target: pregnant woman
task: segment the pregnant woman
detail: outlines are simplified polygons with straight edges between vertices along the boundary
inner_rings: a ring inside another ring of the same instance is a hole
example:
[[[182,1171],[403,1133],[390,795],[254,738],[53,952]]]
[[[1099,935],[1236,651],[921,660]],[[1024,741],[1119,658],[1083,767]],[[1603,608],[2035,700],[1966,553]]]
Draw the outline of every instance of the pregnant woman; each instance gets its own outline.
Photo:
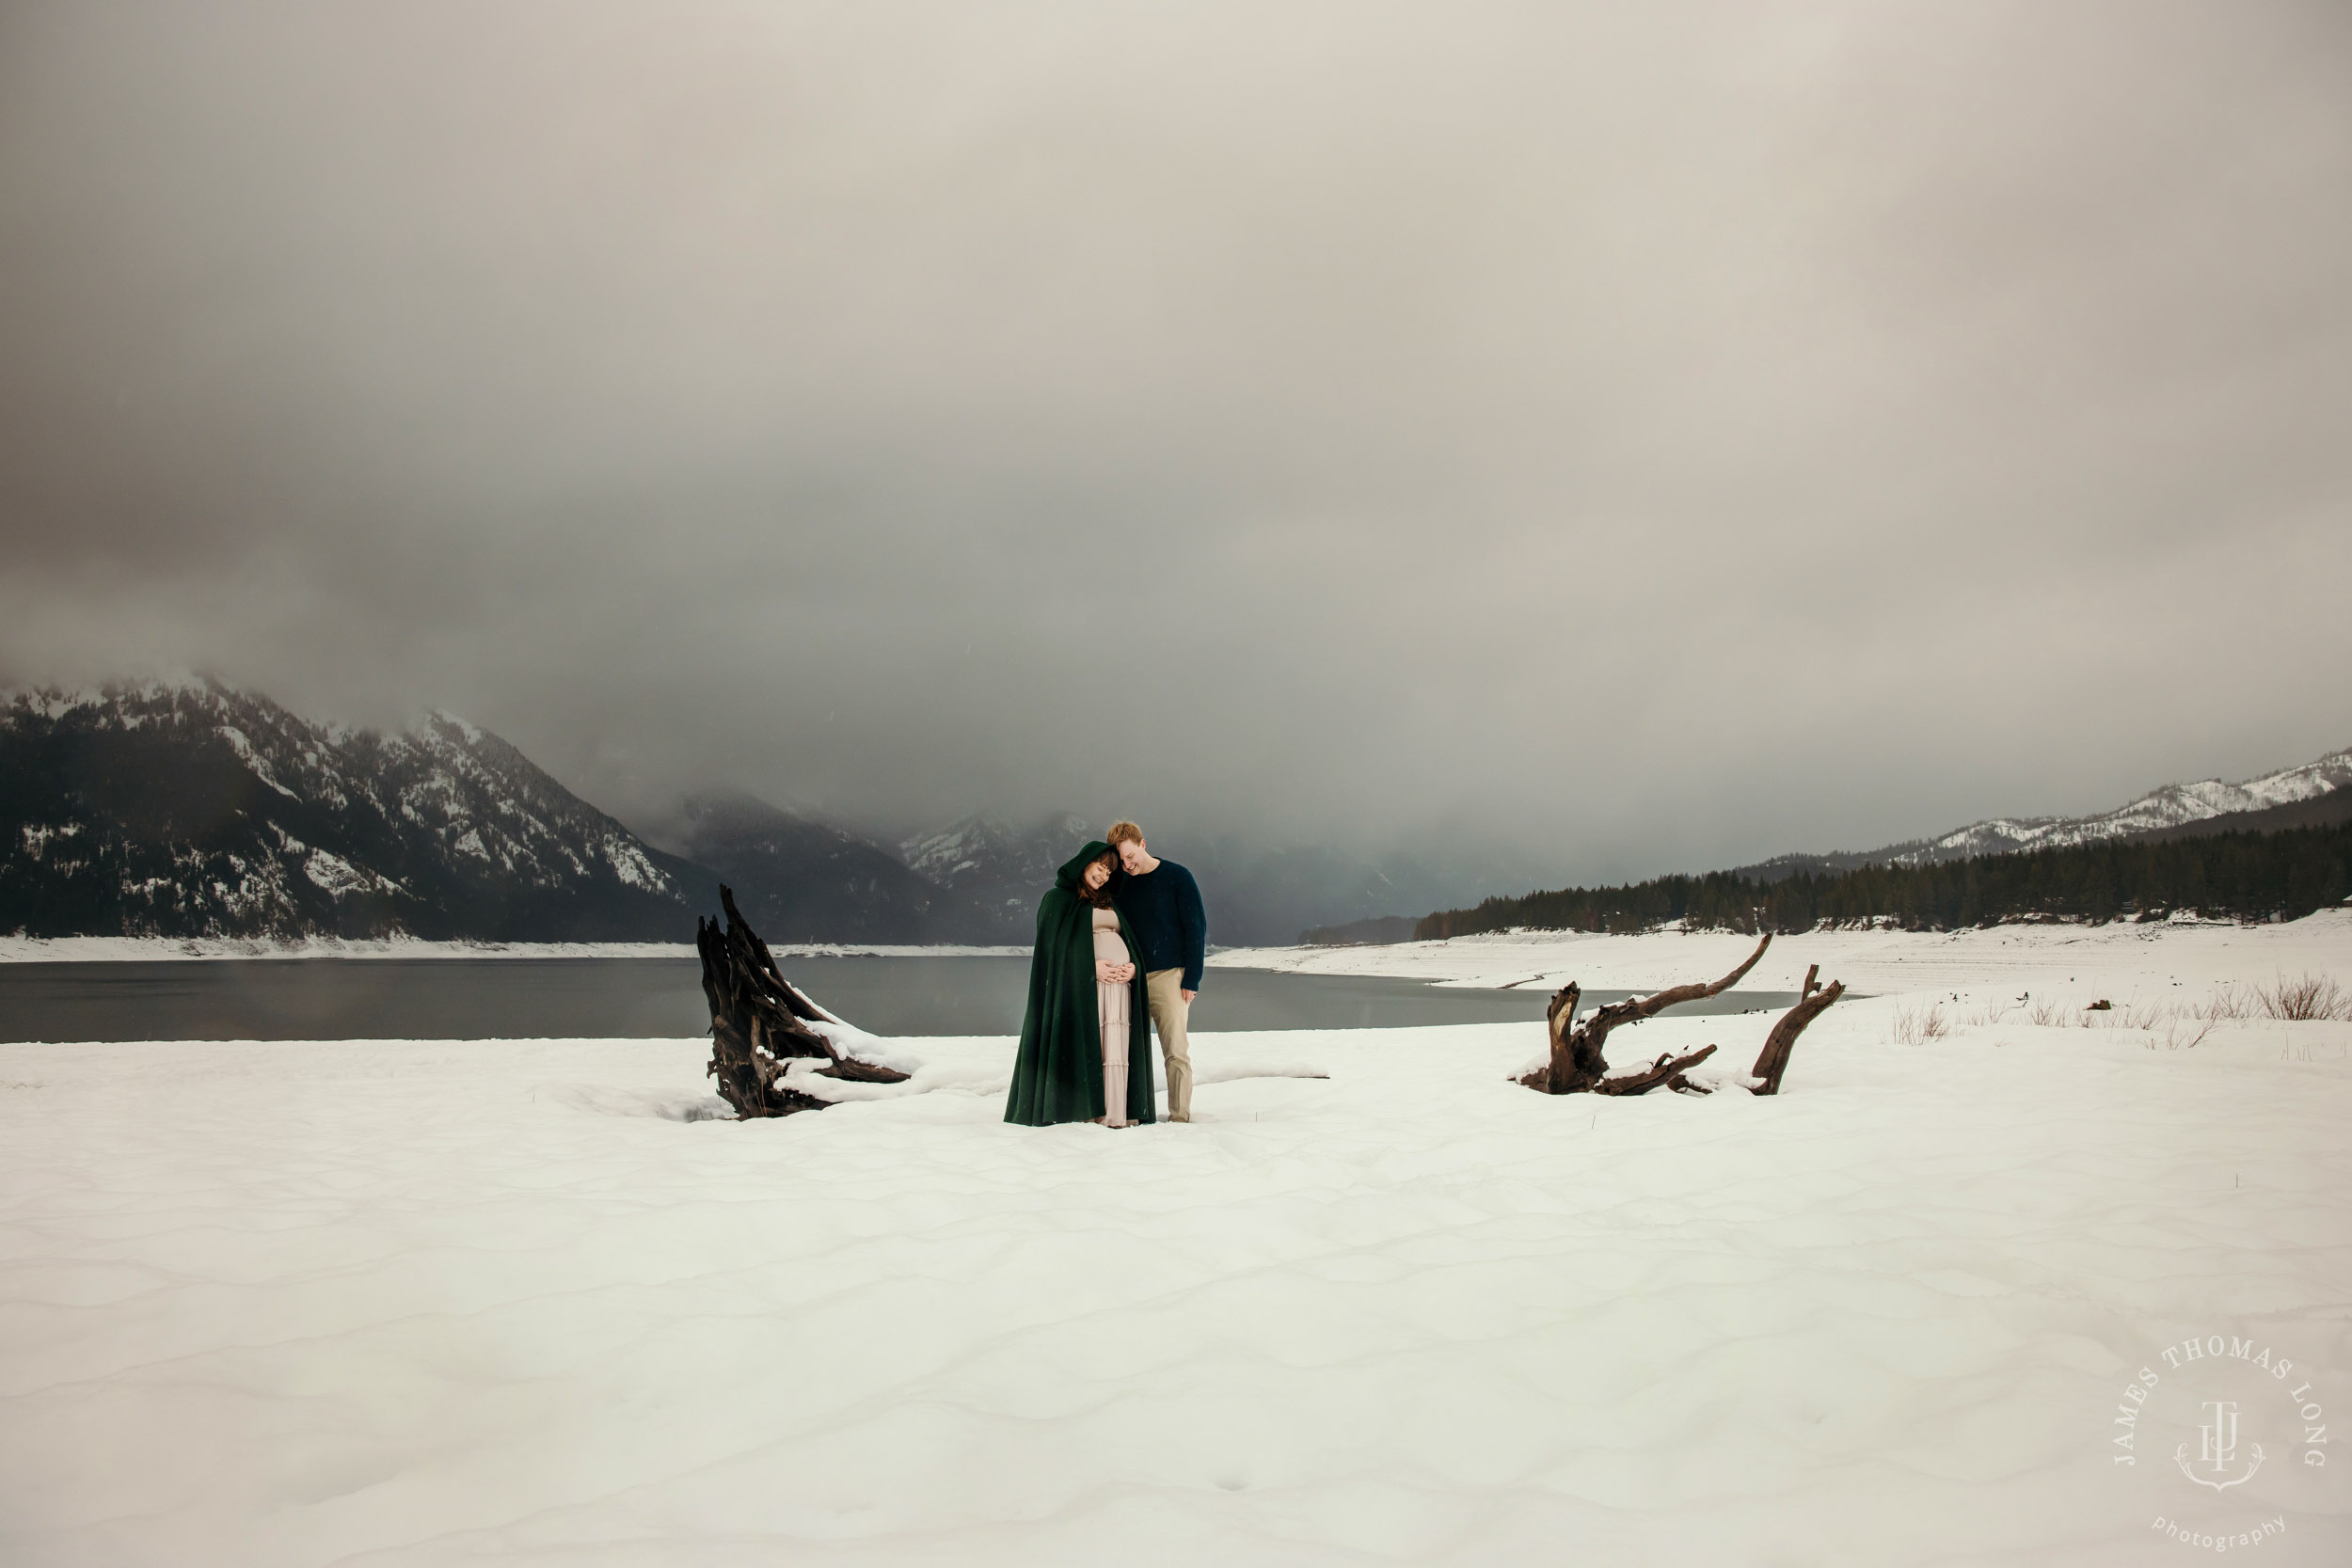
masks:
[[[1026,1009],[1005,1120],[1033,1126],[1089,1120],[1118,1127],[1154,1120],[1154,1079],[1150,1051],[1130,1052],[1133,1022],[1147,1017],[1143,977],[1130,949],[1117,900],[1117,855],[1105,842],[1092,840],[1060,868],[1039,909]]]

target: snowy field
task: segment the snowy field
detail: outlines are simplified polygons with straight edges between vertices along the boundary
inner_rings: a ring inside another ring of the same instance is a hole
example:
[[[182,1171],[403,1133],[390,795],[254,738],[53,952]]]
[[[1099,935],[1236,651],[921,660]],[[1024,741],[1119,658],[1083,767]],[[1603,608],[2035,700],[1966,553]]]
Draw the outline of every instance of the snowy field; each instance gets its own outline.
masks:
[[[2352,1563],[2352,1453],[2307,1439],[2297,1397],[2339,1434],[2352,1413],[2352,1023],[2195,1017],[2219,992],[2312,970],[2352,984],[2352,921],[2334,913],[2287,927],[1782,938],[1745,985],[1792,988],[1809,961],[1871,996],[1835,1006],[1800,1042],[1783,1097],[1544,1098],[1504,1082],[1541,1043],[1531,1025],[1196,1037],[1199,1120],[1189,1127],[1012,1129],[999,1120],[1010,1040],[923,1040],[914,1085],[777,1123],[711,1121],[700,1041],[0,1046],[0,1562],[18,1565],[544,1564],[2140,1564],[2251,1549],[2263,1563]],[[1452,978],[1647,987],[1720,974],[1746,951],[1738,939],[1548,937],[1248,958]],[[1769,1017],[1653,1021],[1611,1041],[1617,1063],[1712,1039],[1744,1068]],[[2240,1406],[2233,1486],[2192,1483],[2205,1401]],[[2117,1006],[2086,1030],[2072,1008],[2104,994]]]
[[[2285,924],[2250,926],[2182,920],[2147,924],[2010,926],[1949,933],[1838,930],[1777,937],[1761,962],[1740,982],[1743,989],[1795,990],[1810,963],[1820,963],[1822,982],[1840,978],[1857,993],[1952,992],[1995,1002],[2039,989],[2046,996],[2148,1004],[2175,999],[2202,1000],[2204,987],[2268,982],[2282,974],[2324,972],[2352,984],[2352,910],[2336,910]],[[1210,965],[1312,974],[1389,975],[1482,987],[1514,986],[1549,990],[1574,979],[1586,987],[1647,990],[1695,979],[1713,980],[1747,958],[1755,940],[1735,934],[1661,932],[1626,936],[1518,931],[1389,945],[1233,949],[1212,955]]]

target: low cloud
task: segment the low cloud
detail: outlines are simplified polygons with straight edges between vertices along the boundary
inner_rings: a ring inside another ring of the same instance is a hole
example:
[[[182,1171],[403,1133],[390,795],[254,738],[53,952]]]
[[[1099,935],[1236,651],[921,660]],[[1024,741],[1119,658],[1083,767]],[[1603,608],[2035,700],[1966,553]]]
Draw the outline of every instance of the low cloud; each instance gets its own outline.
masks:
[[[202,667],[321,715],[386,723],[440,705],[499,729],[594,799],[639,814],[713,781],[893,828],[971,810],[1126,812],[1203,832],[1518,842],[1549,872],[1611,877],[1883,841],[1996,812],[2090,810],[2179,775],[2255,773],[2352,740],[2352,657],[2341,631],[2352,497],[2352,22],[2340,6],[1898,6],[1179,8],[551,5],[11,7],[0,25],[0,674],[36,680]]]

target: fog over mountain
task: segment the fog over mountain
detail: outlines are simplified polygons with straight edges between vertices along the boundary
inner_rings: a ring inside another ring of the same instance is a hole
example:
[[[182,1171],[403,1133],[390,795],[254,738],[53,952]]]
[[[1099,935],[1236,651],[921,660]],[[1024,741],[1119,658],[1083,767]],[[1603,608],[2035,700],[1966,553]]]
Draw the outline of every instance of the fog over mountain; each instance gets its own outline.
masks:
[[[2248,778],[2320,754],[2352,733],[2352,10],[2335,2],[1233,7],[529,3],[311,7],[0,7],[0,682],[81,682],[202,669],[307,715],[399,730],[432,707],[467,714],[621,820],[650,831],[729,789],[900,839],[972,816],[1135,816],[1191,864],[1230,842],[1436,868],[1398,911],[1465,896],[1434,885],[1475,864],[1513,888],[1743,863],[1784,850],[1894,843],[1945,823],[2105,810],[2161,779]]]
[[[492,942],[680,942],[729,884],[760,931],[783,942],[1024,944],[1033,937],[1039,898],[1073,848],[1104,826],[1064,813],[1021,827],[975,816],[892,846],[858,830],[732,792],[679,801],[674,830],[652,843],[568,790],[501,737],[446,713],[395,736],[313,723],[260,694],[206,683],[0,692],[0,936],[299,941],[316,937]],[[1188,851],[1203,876],[1212,936],[1221,945],[1290,943],[1306,928],[1485,894],[1474,862],[1439,870],[1402,855],[1375,863],[1331,848],[1271,850],[1244,840],[1206,838]]]

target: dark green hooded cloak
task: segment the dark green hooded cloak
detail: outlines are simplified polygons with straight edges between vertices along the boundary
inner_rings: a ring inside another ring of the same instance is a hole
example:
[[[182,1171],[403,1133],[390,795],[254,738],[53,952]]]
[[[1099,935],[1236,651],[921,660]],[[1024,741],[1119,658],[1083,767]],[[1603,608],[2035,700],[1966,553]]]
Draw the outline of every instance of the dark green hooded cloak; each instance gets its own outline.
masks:
[[[1090,906],[1079,893],[1084,867],[1111,849],[1105,842],[1092,841],[1057,870],[1056,885],[1045,893],[1039,909],[1026,1009],[1005,1120],[1033,1126],[1089,1120],[1106,1115]],[[1130,1045],[1126,1117],[1138,1122],[1154,1122],[1154,1084],[1145,978],[1138,961],[1130,988]],[[1119,900],[1120,875],[1113,872],[1113,901],[1133,962],[1132,921]]]

